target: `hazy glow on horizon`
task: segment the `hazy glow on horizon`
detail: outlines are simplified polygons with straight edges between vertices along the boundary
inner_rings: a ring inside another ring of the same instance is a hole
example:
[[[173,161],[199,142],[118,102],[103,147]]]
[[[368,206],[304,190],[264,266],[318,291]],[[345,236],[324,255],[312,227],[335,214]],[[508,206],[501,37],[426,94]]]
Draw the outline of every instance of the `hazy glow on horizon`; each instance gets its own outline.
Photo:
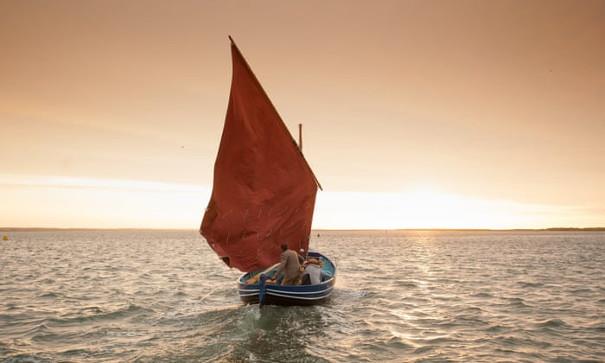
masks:
[[[46,2],[0,1],[0,172],[0,227],[115,227],[198,228],[210,192],[213,168],[228,101],[231,72],[228,35],[232,34],[290,130],[303,122],[305,155],[326,191],[318,194],[313,228],[509,228],[586,227],[605,225],[605,110],[602,99],[605,94],[605,4],[601,1],[445,1],[423,0],[266,2],[171,2],[152,0],[141,2],[59,0]]]
[[[0,199],[13,207],[10,214],[1,216],[5,226],[105,228],[175,228],[194,229],[199,226],[204,207],[210,196],[210,189],[188,184],[125,180],[60,177],[21,177],[0,174]],[[443,193],[431,187],[421,187],[412,191],[397,193],[335,192],[319,192],[317,201],[313,229],[365,229],[430,228],[539,228],[549,227],[555,220],[560,224],[570,220],[582,224],[582,211],[547,205],[532,205],[496,200],[477,200],[461,196]],[[24,219],[32,224],[23,224]]]

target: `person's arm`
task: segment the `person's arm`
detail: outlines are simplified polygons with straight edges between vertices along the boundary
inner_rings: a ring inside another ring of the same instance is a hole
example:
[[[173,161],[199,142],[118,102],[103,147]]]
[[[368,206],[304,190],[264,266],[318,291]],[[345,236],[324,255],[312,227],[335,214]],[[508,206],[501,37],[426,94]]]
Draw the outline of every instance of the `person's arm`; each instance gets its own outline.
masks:
[[[277,277],[281,272],[285,271],[285,268],[287,260],[287,255],[284,253],[282,253],[280,259],[280,263],[276,271],[275,277],[276,276]]]

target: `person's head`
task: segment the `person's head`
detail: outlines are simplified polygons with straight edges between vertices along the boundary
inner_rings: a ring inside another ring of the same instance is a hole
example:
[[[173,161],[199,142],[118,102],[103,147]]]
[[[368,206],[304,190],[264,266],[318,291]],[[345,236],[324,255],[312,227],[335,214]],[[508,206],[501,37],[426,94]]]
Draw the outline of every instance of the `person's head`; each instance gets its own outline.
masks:
[[[305,255],[305,251],[302,247],[299,251],[299,253],[302,257],[303,256]]]
[[[284,243],[282,243],[281,246],[281,250],[284,251],[288,250],[288,245]]]

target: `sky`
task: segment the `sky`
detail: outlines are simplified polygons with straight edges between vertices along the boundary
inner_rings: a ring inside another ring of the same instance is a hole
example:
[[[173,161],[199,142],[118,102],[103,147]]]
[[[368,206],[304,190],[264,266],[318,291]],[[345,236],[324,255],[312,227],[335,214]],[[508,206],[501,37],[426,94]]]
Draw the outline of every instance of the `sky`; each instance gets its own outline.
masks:
[[[228,34],[232,35],[294,136],[298,123],[304,123],[304,154],[322,185],[315,208],[314,228],[524,228],[605,226],[605,1],[173,1],[2,1],[0,12],[0,227],[198,228],[212,187],[212,171],[227,106],[231,74]]]

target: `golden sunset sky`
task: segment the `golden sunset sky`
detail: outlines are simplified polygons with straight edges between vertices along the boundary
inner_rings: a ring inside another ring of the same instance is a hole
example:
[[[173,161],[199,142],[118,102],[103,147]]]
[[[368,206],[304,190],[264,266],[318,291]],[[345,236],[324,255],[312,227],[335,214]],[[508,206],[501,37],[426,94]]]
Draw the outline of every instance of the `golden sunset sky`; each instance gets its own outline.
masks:
[[[1,1],[0,11],[0,227],[118,227],[197,228],[209,197],[214,163],[227,105],[231,73],[228,34],[232,35],[294,136],[298,122],[304,124],[304,152],[325,190],[318,194],[313,228],[539,228],[555,226],[605,226],[605,1],[79,1]]]

